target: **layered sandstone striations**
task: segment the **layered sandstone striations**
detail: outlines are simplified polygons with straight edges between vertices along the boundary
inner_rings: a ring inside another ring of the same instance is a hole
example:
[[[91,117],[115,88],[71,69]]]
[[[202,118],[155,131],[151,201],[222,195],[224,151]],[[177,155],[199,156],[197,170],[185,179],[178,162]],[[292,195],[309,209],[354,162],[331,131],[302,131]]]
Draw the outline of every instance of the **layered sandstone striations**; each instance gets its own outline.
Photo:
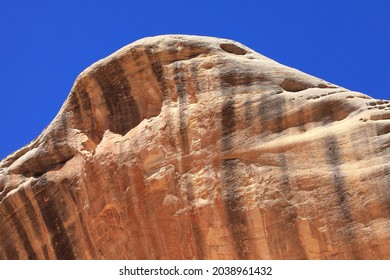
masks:
[[[58,115],[36,140],[3,160],[0,165],[0,258],[5,259],[390,259],[390,101],[377,100],[361,93],[350,91],[275,62],[236,42],[223,39],[189,36],[160,36],[139,40],[91,66],[80,75]]]

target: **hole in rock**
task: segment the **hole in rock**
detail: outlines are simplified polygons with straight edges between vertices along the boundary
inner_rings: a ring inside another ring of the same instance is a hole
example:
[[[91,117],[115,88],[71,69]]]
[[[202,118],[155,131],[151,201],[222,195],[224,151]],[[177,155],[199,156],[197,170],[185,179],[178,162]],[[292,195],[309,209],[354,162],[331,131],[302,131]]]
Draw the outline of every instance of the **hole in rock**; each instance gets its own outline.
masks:
[[[311,86],[309,85],[296,80],[288,79],[284,79],[282,83],[280,85],[284,90],[292,92],[296,92],[304,90],[310,88]]]
[[[214,65],[210,62],[205,62],[207,63],[203,64],[203,68],[207,70],[212,68],[213,66]]]
[[[235,54],[238,55],[243,55],[247,53],[248,52],[244,49],[234,44],[228,43],[223,43],[225,44],[220,44],[221,49],[229,53]]]

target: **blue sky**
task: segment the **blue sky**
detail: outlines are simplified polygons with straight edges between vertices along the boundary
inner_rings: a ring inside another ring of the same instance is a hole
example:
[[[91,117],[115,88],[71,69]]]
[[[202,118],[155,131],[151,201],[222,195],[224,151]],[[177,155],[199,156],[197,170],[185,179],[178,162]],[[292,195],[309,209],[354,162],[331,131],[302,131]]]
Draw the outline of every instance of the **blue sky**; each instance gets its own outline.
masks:
[[[390,99],[388,84],[390,80],[390,0],[349,1],[323,0],[293,1],[289,0],[217,1],[126,1],[122,0],[96,1],[21,1],[15,0],[0,2],[0,92],[1,96],[0,111],[0,159],[31,141],[51,122],[65,100],[77,75],[89,65],[137,39],[160,34],[192,34],[222,37],[236,40],[275,60],[344,87],[365,93],[375,98]]]

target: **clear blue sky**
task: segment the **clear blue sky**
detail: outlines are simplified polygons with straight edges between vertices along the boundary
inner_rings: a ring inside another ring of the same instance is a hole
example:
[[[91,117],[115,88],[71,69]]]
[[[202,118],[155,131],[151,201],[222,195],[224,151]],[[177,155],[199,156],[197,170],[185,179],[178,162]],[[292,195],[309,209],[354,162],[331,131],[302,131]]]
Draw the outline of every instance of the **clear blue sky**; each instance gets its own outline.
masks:
[[[77,75],[89,65],[128,44],[143,37],[164,34],[190,34],[214,36],[234,39],[269,57],[282,63],[350,89],[363,92],[376,98],[390,99],[390,0],[309,0],[305,1],[291,0],[280,1],[276,0],[194,1],[144,1],[140,0],[80,1],[69,0],[65,1],[34,1],[2,0],[0,6],[0,91],[1,95],[0,112],[0,159],[34,139],[52,120],[65,100]]]

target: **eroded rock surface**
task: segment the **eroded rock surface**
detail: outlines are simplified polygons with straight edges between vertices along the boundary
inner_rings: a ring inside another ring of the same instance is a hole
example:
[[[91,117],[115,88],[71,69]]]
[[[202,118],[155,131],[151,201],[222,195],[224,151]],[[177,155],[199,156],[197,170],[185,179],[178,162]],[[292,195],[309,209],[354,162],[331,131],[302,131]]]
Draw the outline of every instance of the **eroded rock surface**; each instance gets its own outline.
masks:
[[[234,41],[215,38],[171,35],[146,38],[131,44],[93,65],[80,74],[58,115],[36,140],[0,162],[0,258],[5,259],[390,259],[390,101],[377,100],[361,93],[351,91],[277,63]]]

